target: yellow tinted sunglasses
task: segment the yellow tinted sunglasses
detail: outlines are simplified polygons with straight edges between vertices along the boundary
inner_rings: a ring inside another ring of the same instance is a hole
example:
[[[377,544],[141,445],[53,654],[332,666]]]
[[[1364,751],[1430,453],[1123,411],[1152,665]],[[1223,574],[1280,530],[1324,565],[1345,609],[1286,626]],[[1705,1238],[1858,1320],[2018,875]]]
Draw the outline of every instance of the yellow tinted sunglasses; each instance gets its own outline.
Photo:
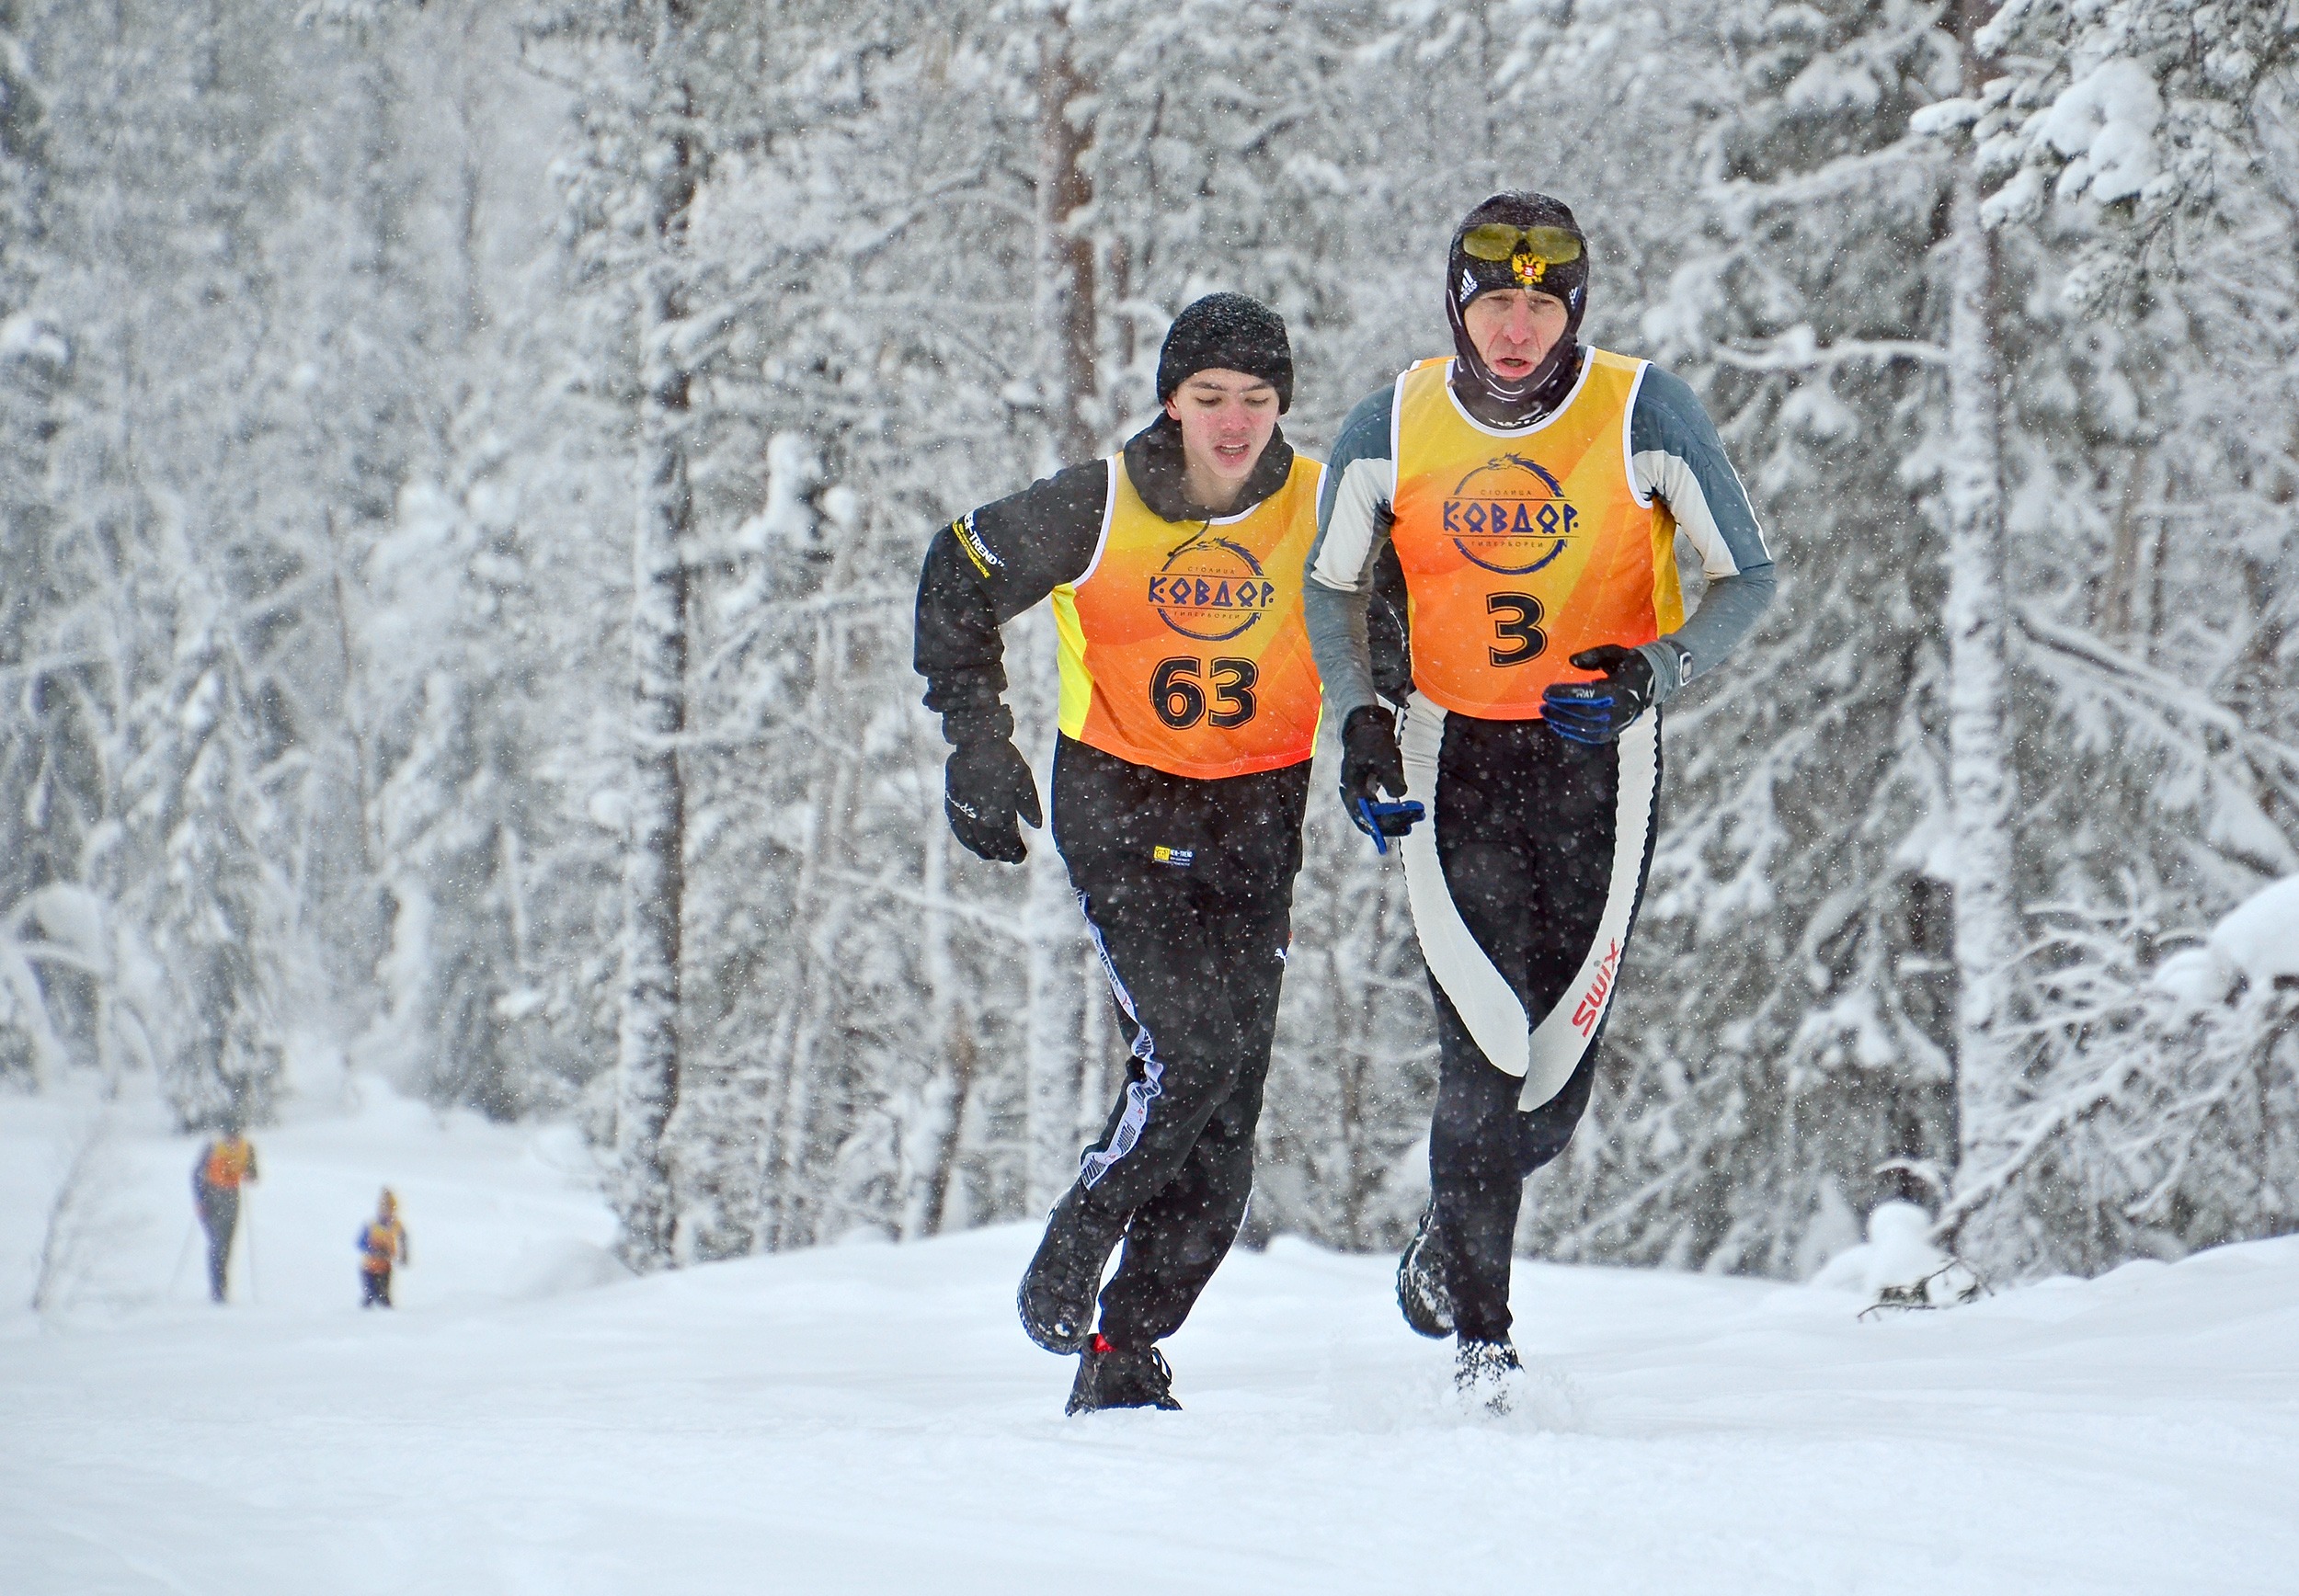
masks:
[[[1461,247],[1470,257],[1487,261],[1508,261],[1522,252],[1550,266],[1563,265],[1582,257],[1583,241],[1568,230],[1552,226],[1521,227],[1494,222],[1474,227],[1462,235]]]

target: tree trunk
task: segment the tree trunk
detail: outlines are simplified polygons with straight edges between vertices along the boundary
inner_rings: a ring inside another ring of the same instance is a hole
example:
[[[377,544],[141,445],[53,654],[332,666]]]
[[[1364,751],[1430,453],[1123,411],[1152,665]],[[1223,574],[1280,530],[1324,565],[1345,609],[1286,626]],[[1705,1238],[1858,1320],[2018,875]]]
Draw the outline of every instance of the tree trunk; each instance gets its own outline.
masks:
[[[1082,164],[1092,137],[1077,104],[1089,92],[1072,55],[1071,7],[1062,3],[1044,17],[1036,77],[1037,322],[1041,395],[1047,429],[1048,467],[1090,461],[1096,453],[1096,276],[1093,240],[1077,227],[1079,213],[1093,200],[1092,184]],[[1030,849],[1025,921],[1025,1187],[1033,1213],[1042,1211],[1076,1177],[1078,1102],[1079,991],[1074,895],[1048,833],[1042,833]],[[1035,664],[1051,662],[1034,628],[1021,637]],[[1041,696],[1031,685],[1023,690],[1030,702]]]
[[[921,963],[928,989],[928,1012],[933,1034],[942,1039],[942,1052],[925,1084],[921,1112],[930,1116],[933,1153],[915,1198],[915,1223],[904,1225],[904,1237],[940,1235],[950,1211],[949,1202],[963,1148],[967,1112],[978,1061],[976,1032],[978,1017],[952,956],[952,918],[947,907],[949,852],[954,839],[938,813],[927,820],[921,853],[921,886],[927,905],[922,922]]]
[[[696,185],[690,86],[673,71],[681,8],[667,6],[655,49],[658,79],[649,118],[656,131],[652,161],[654,256],[642,291],[640,441],[635,528],[632,634],[634,681],[631,815],[623,873],[625,933],[619,1037],[616,1207],[623,1228],[619,1249],[625,1262],[642,1272],[675,1263],[676,1212],[663,1134],[679,1099],[681,1066],[680,996],[686,799],[678,746],[686,725],[689,575],[686,546],[692,511],[683,435],[692,381],[669,335],[687,312],[686,220]]]
[[[966,1124],[976,1072],[978,1054],[971,1026],[966,1018],[954,1012],[945,1032],[950,1083],[948,1103],[925,1198],[918,1234],[932,1236],[943,1233],[950,1212],[950,1201],[964,1145]]]
[[[1076,103],[1088,92],[1072,58],[1069,8],[1062,5],[1047,15],[1036,78],[1036,190],[1039,273],[1037,304],[1042,387],[1054,462],[1062,465],[1091,460],[1096,452],[1096,283],[1093,239],[1077,227],[1077,216],[1093,200],[1092,184],[1082,164],[1092,139],[1091,128],[1076,120]]]
[[[2011,1041],[2012,966],[2019,943],[2013,866],[2013,826],[2017,797],[2008,721],[2001,468],[2000,370],[1995,295],[1996,242],[1980,222],[1978,177],[1968,154],[1957,162],[1950,200],[1949,245],[1951,294],[1949,334],[1950,450],[1943,479],[1948,524],[1949,584],[1943,616],[1949,646],[1949,779],[1954,852],[1953,944],[1958,980],[1957,1097],[1959,1174],[1977,1174],[2007,1125],[2014,1064]]]

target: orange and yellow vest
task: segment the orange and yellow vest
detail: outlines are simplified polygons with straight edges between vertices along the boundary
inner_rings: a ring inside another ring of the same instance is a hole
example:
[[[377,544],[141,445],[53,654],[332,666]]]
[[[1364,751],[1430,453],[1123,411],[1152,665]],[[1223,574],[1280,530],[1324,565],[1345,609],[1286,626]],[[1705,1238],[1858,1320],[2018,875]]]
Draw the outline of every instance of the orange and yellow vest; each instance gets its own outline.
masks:
[[[1394,542],[1407,586],[1414,688],[1448,712],[1495,721],[1539,718],[1542,690],[1554,681],[1595,679],[1567,663],[1573,653],[1602,644],[1640,645],[1680,626],[1684,617],[1674,549],[1676,524],[1664,502],[1641,494],[1632,473],[1628,427],[1646,362],[1592,348],[1580,382],[1555,414],[1534,428],[1502,433],[1468,416],[1450,388],[1451,358],[1422,360],[1397,380],[1392,425]]]
[[[214,1189],[236,1191],[241,1185],[253,1158],[252,1146],[244,1137],[223,1137],[211,1142],[202,1171],[203,1184]]]
[[[371,1221],[365,1227],[361,1239],[361,1271],[371,1273],[388,1273],[400,1249],[404,1231],[398,1221]]]
[[[1131,484],[1121,455],[1111,459],[1108,499],[1101,538],[1086,572],[1051,595],[1059,642],[1059,725],[1067,735],[1128,761],[1191,779],[1218,779],[1295,765],[1312,758],[1322,698],[1302,616],[1302,573],[1314,540],[1322,465],[1297,454],[1287,480],[1276,492],[1240,515],[1195,522],[1170,522],[1150,510]]]

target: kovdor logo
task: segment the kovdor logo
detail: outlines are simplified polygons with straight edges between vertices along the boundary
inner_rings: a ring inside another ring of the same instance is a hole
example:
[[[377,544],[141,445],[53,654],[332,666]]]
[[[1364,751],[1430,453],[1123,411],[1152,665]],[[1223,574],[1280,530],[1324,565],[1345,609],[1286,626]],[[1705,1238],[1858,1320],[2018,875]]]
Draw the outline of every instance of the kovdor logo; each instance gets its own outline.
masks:
[[[1538,464],[1513,453],[1492,460],[1468,473],[1443,503],[1443,528],[1462,555],[1480,567],[1501,575],[1524,576],[1538,572],[1559,556],[1577,532],[1578,511],[1563,496],[1560,484]]]
[[[1208,537],[1186,544],[1168,556],[1161,572],[1148,578],[1148,599],[1169,628],[1187,637],[1205,642],[1222,642],[1236,638],[1255,625],[1273,606],[1278,592],[1250,551],[1227,539]]]

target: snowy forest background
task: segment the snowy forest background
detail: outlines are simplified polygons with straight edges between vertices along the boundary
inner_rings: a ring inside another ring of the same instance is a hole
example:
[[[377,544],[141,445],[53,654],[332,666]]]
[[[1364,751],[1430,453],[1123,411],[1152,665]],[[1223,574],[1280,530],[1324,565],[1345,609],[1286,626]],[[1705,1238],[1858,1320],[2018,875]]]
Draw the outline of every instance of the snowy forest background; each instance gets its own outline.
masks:
[[[1043,833],[1020,872],[965,856],[939,818],[941,744],[908,668],[911,587],[928,534],[949,515],[1114,444],[1145,419],[1165,321],[1202,291],[1242,289],[1286,314],[1301,369],[1289,437],[1320,452],[1351,402],[1446,339],[1437,278],[1450,221],[1495,188],[1537,187],[1573,202],[1595,241],[1589,336],[1685,373],[1718,416],[1780,556],[1783,597],[1751,648],[1671,712],[1665,830],[1593,1117],[1528,1203],[1525,1245],[1548,1256],[1807,1274],[1884,1198],[1913,1198],[1984,1271],[2083,1269],[2299,1226],[2298,926],[2252,908],[2244,936],[2202,933],[2299,865],[2299,9],[2284,0],[0,0],[0,1089],[153,1077],[186,1127],[269,1112],[313,1047],[500,1117],[575,1112],[600,1147],[636,1267],[789,1248],[869,1230],[903,1237],[1039,1213],[1106,1110],[1123,1060],[1064,877]],[[1435,1048],[1400,876],[1316,801],[1252,1225],[1354,1248],[1393,1245],[1418,1207]],[[1050,629],[1013,628],[1023,742],[1044,775],[1052,731]]]

